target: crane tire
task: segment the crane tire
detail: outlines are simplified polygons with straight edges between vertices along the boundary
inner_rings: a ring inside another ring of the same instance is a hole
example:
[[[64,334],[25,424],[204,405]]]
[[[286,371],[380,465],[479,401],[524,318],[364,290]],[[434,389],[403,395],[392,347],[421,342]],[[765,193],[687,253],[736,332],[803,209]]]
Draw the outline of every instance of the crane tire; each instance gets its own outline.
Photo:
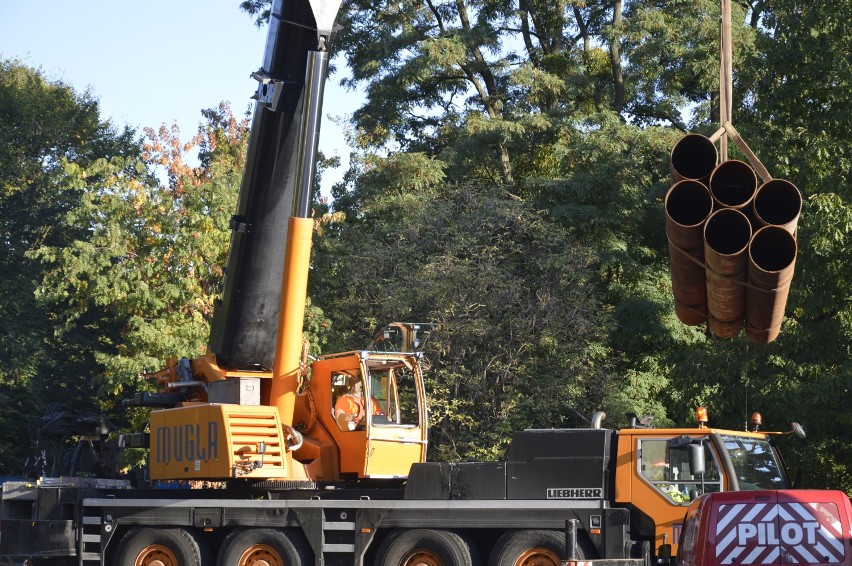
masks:
[[[114,564],[118,566],[151,566],[157,564],[161,564],[165,566],[203,566],[207,563],[204,559],[206,555],[206,550],[191,533],[184,529],[179,528],[167,529],[140,528],[128,531],[119,543]]]
[[[565,553],[565,534],[559,531],[547,530],[521,530],[508,532],[502,535],[494,547],[489,558],[489,566],[561,566],[561,558]],[[584,554],[578,544],[578,558],[582,559]]]
[[[301,532],[290,529],[284,531],[268,528],[254,528],[250,529],[238,529],[231,532],[222,543],[216,563],[221,566],[257,566],[261,565],[272,566],[308,566],[314,564],[313,553]]]
[[[386,537],[379,547],[377,553],[377,564],[385,566],[476,566],[475,555],[468,543],[458,534],[450,531],[423,529],[395,530]]]

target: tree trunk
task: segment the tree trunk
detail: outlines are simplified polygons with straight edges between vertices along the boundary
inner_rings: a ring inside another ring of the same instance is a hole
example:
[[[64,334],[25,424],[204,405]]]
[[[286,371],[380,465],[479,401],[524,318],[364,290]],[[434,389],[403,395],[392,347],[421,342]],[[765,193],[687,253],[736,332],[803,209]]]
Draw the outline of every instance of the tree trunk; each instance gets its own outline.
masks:
[[[501,171],[504,183],[509,184],[514,184],[513,172],[508,149],[504,143],[500,143],[499,146]]]
[[[619,43],[620,33],[619,29],[622,20],[623,0],[616,0],[613,10],[613,19],[609,42],[609,51],[613,80],[614,89],[613,110],[618,113],[622,112],[625,102],[625,95],[623,71],[620,59]]]

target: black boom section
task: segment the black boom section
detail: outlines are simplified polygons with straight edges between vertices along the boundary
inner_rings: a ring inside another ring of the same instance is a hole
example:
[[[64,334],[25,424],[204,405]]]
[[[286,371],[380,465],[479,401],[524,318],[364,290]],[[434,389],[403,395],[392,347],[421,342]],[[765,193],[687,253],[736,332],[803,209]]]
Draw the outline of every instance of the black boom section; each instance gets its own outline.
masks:
[[[301,101],[309,52],[318,48],[315,18],[307,0],[275,0],[273,7],[263,66],[256,76],[260,82],[247,152],[247,160],[241,186],[237,212],[232,221],[232,240],[221,301],[217,303],[209,345],[219,365],[227,370],[260,366],[270,369],[274,357],[288,221],[293,209]]]

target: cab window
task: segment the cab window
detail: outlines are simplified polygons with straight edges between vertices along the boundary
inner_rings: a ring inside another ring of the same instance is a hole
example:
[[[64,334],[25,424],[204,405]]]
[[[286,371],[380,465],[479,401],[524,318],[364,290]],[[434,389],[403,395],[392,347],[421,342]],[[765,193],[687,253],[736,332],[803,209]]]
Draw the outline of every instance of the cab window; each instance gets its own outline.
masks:
[[[331,404],[332,414],[334,411],[334,406],[338,399],[349,392],[349,388],[350,378],[354,377],[353,374],[346,372],[333,372],[331,375],[331,381],[332,397]]]
[[[340,372],[332,372],[331,377],[331,388],[332,392],[331,405],[331,413],[341,431],[346,432],[363,429],[366,423],[365,414],[367,404],[359,399],[359,394],[363,389],[363,382],[360,376],[360,372],[355,370]]]
[[[642,439],[639,444],[640,454],[639,463],[641,476],[672,502],[685,505],[690,501],[690,493],[698,493],[701,488],[701,478],[690,473],[688,444],[673,446],[667,437],[657,439]],[[705,465],[704,492],[720,491],[721,487],[718,463],[709,445],[704,443]]]
[[[369,365],[370,392],[379,405],[383,414],[379,416],[374,415],[372,421],[376,426],[389,425],[417,426],[420,422],[416,391],[415,377],[412,368],[408,367],[404,361],[389,361],[385,360],[379,363]]]
[[[725,448],[728,452],[737,478],[740,490],[785,489],[789,487],[783,468],[771,444],[766,440],[741,437],[723,434],[722,439]]]

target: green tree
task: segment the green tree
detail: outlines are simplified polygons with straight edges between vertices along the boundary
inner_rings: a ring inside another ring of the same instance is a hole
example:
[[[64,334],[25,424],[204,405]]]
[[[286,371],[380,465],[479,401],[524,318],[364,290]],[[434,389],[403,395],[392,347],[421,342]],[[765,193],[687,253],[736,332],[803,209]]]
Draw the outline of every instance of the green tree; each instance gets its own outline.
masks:
[[[114,408],[123,395],[144,385],[137,378],[141,369],[158,370],[166,358],[203,355],[215,298],[220,290],[229,239],[228,222],[235,205],[246,149],[248,120],[234,117],[227,106],[204,112],[205,122],[194,139],[184,144],[176,127],[147,130],[140,158],[103,159],[85,167],[65,162],[63,184],[84,194],[78,205],[67,213],[66,224],[86,228],[82,236],[63,246],[42,246],[33,253],[48,270],[36,293],[44,305],[64,306],[57,317],[60,329],[71,328],[95,312],[112,323],[113,332],[103,332],[94,354],[100,366],[100,402],[103,408]],[[184,155],[197,146],[202,164],[194,168],[185,164]],[[160,185],[154,173],[158,170],[168,178],[167,186]]]
[[[523,194],[523,179],[552,173],[549,164],[558,158],[562,140],[580,130],[587,116],[607,110],[640,123],[681,122],[679,106],[707,95],[700,87],[711,82],[718,70],[706,56],[710,50],[699,40],[717,31],[706,22],[718,20],[718,7],[708,0],[661,8],[645,2],[543,2],[524,0],[518,5],[501,1],[434,4],[428,0],[410,0],[402,4],[346,3],[340,15],[341,30],[334,39],[333,47],[344,54],[351,73],[347,86],[366,90],[367,102],[354,114],[355,140],[364,148],[386,147],[394,151],[423,152],[446,161],[451,179],[477,178],[509,186]],[[650,61],[659,66],[661,54],[677,64],[677,54],[701,62],[667,66],[672,77],[682,71],[689,73],[679,84],[668,84],[642,66]],[[680,17],[686,23],[696,16],[700,22],[678,30],[673,39],[684,42],[680,53],[671,54],[668,43]],[[243,9],[263,17],[266,1],[243,2]],[[625,65],[634,55],[641,65]],[[624,19],[630,14],[637,23]]]
[[[54,401],[76,402],[83,406],[92,406],[91,381],[96,365],[89,351],[99,337],[86,320],[59,339],[54,332],[56,310],[37,303],[33,292],[47,270],[27,254],[40,246],[64,246],[83,233],[84,227],[68,225],[64,216],[81,202],[83,192],[62,183],[62,163],[69,160],[86,167],[98,159],[132,154],[136,147],[131,130],[118,131],[101,118],[97,100],[89,92],[79,93],[61,82],[48,80],[41,71],[30,68],[14,60],[0,60],[0,176],[0,269],[4,273],[0,290],[0,404],[4,409],[0,415],[0,472],[22,469],[21,448],[27,444],[27,423],[38,416],[47,404]]]
[[[752,42],[734,43],[740,64],[736,66],[734,123],[774,176],[791,180],[803,192],[804,206],[797,236],[798,256],[781,337],[769,345],[750,344],[744,337],[726,341],[683,327],[680,338],[662,352],[670,386],[669,415],[684,421],[698,403],[709,406],[716,424],[727,426],[745,422],[753,410],[762,411],[766,428],[785,431],[793,419],[803,424],[809,433],[808,442],[784,441],[788,463],[801,486],[838,488],[852,492],[849,416],[844,403],[852,386],[849,345],[852,334],[849,289],[852,282],[849,247],[852,218],[849,187],[845,181],[852,166],[849,113],[837,110],[850,104],[849,60],[845,55],[852,46],[849,24],[842,15],[846,5],[786,1],[770,3],[755,2],[743,24],[754,32]]]
[[[427,158],[406,154],[372,161],[370,170],[359,179],[359,208],[325,217],[316,247],[310,294],[333,321],[339,348],[360,347],[376,326],[391,320],[430,321],[441,326],[429,344],[429,381],[432,458],[446,459],[474,457],[492,459],[502,456],[513,430],[531,426],[575,426],[603,404],[604,392],[614,385],[605,347],[606,318],[592,294],[589,250],[545,212],[505,192],[499,193],[487,186],[446,183]]]
[[[334,42],[352,68],[348,86],[367,90],[367,103],[354,115],[355,139],[364,153],[334,193],[333,214],[345,215],[324,227],[328,234],[319,248],[313,295],[333,320],[343,339],[367,335],[367,327],[387,317],[363,314],[354,306],[361,296],[391,312],[405,312],[397,300],[351,282],[349,270],[365,269],[342,258],[349,254],[376,262],[376,282],[390,260],[362,251],[396,233],[409,251],[427,246],[418,264],[429,264],[455,246],[476,249],[477,238],[457,242],[411,211],[425,208],[425,217],[473,189],[489,205],[475,208],[483,234],[503,209],[491,200],[510,194],[547,224],[534,224],[568,234],[588,254],[582,268],[591,300],[578,302],[578,309],[595,308],[606,334],[599,342],[608,378],[600,404],[617,415],[627,409],[657,414],[657,422],[688,424],[696,404],[709,405],[716,425],[739,426],[753,409],[762,410],[768,427],[785,429],[792,414],[811,430],[813,442],[790,446],[794,470],[819,465],[826,473],[806,476],[813,485],[849,488],[848,416],[842,404],[850,384],[850,196],[846,180],[850,175],[849,52],[848,2],[734,1],[734,122],[774,176],[791,179],[804,193],[805,207],[798,235],[799,256],[782,337],[770,345],[753,345],[744,338],[720,341],[704,327],[684,327],[673,316],[662,205],[668,185],[667,155],[686,128],[709,135],[718,128],[719,1],[657,2],[647,0],[541,3],[462,2],[439,4],[413,0],[402,4],[347,4],[340,19],[344,28]],[[466,406],[468,389],[436,389],[443,403],[459,403],[453,417],[480,422],[476,408]],[[512,383],[536,383],[532,362],[509,365]],[[525,248],[527,265],[547,265],[547,248]],[[486,309],[473,311],[470,327],[485,326],[497,316]],[[465,350],[465,337],[447,335],[441,351]],[[470,293],[481,280],[467,275],[455,283]],[[537,279],[520,274],[516,284],[533,290]],[[265,1],[244,2],[248,10],[260,14]],[[437,375],[453,363],[441,357],[434,367]],[[407,243],[408,226],[427,226]],[[391,232],[388,216],[407,219]],[[426,235],[442,233],[441,248]],[[442,456],[468,453],[463,450],[441,452]]]

